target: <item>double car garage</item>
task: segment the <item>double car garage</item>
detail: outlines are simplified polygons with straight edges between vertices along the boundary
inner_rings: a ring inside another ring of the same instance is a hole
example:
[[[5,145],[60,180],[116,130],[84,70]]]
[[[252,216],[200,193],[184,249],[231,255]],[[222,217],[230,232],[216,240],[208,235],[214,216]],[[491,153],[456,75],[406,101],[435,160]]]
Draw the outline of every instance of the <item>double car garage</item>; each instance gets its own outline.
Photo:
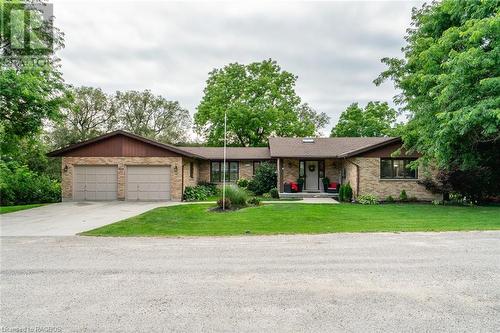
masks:
[[[86,200],[90,201],[113,200],[118,200],[118,166],[114,165],[74,165],[73,180],[73,200],[82,201]],[[125,167],[125,199],[136,201],[151,201],[170,200],[170,166],[150,166],[130,165]]]

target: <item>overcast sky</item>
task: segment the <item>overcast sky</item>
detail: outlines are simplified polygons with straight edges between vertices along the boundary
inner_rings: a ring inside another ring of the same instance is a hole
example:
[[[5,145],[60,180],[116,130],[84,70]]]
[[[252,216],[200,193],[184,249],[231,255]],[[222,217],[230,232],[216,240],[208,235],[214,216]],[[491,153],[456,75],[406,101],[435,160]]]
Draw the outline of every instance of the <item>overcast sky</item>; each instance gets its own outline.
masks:
[[[69,84],[99,87],[110,93],[119,90],[136,90],[149,89],[172,100],[177,100],[193,114],[201,98],[208,72],[232,62],[247,63],[271,58],[277,61],[283,69],[298,75],[296,90],[299,96],[316,110],[327,113],[331,118],[331,123],[323,132],[327,134],[345,108],[354,101],[363,104],[371,100],[391,101],[396,92],[390,82],[377,88],[372,82],[385,67],[379,61],[384,56],[399,56],[405,30],[409,25],[412,6],[420,6],[421,2],[396,1],[348,2],[273,2],[267,1],[225,2],[107,1],[75,1],[63,0],[54,2],[56,25],[65,33],[66,47],[60,54],[65,79]]]

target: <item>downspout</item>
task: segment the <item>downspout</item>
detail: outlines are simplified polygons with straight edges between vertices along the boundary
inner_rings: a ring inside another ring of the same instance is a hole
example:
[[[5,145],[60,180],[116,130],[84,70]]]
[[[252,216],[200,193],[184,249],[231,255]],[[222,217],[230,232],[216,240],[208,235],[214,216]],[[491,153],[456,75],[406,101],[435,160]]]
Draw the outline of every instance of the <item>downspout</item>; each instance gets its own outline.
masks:
[[[344,161],[346,161],[352,164],[356,167],[356,196],[360,195],[359,194],[359,187],[360,179],[359,172],[360,168],[359,165],[351,161],[344,158]]]
[[[184,187],[184,158],[182,158],[181,161],[181,192],[181,201],[183,201]]]

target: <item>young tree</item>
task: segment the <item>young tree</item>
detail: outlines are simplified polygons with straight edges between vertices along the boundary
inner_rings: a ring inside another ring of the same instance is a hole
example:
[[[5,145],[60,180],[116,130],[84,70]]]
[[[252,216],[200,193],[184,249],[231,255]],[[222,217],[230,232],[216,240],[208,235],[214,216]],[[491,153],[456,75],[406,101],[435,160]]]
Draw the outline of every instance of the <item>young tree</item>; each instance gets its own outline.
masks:
[[[403,49],[403,58],[385,58],[381,60],[389,67],[374,81],[378,85],[386,79],[392,79],[396,87],[403,92],[394,98],[411,117],[403,135],[406,148],[418,151],[423,154],[422,160],[426,162],[432,161],[445,170],[460,170],[464,171],[477,169],[490,170],[481,174],[492,175],[488,182],[491,186],[490,191],[498,193],[500,182],[498,168],[500,164],[500,41],[500,14],[497,0],[473,1],[442,0],[413,11],[412,26],[406,37],[407,44]]]
[[[59,148],[74,143],[92,138],[110,131],[115,128],[117,123],[116,110],[112,97],[104,93],[100,88],[84,87],[80,87],[72,89],[72,99],[68,106],[62,110],[62,117],[61,121],[57,122],[54,129],[51,133],[52,144]]]
[[[185,109],[181,107],[177,101],[170,101],[161,96],[152,94],[148,89],[141,92],[137,91],[117,92],[115,98],[115,105],[118,111],[119,127],[136,134],[167,143],[176,143],[186,141],[191,123],[189,112]]]
[[[386,102],[369,102],[364,109],[358,106],[358,103],[351,104],[341,115],[339,121],[336,126],[332,128],[330,137],[366,137],[389,136],[394,135],[394,129],[397,113],[393,108],[390,108]]]
[[[268,137],[272,135],[285,136],[306,136],[313,135],[318,130],[317,126],[326,123],[328,119],[325,114],[316,114],[308,105],[301,105],[301,100],[295,92],[295,84],[297,77],[290,73],[282,70],[276,62],[270,59],[261,62],[257,62],[246,65],[235,63],[230,64],[221,69],[216,69],[210,72],[204,92],[204,96],[198,107],[195,116],[196,132],[207,139],[208,143],[212,145],[221,145],[224,137],[224,113],[227,112],[227,127],[228,143],[232,145],[247,146],[257,146],[266,145]]]

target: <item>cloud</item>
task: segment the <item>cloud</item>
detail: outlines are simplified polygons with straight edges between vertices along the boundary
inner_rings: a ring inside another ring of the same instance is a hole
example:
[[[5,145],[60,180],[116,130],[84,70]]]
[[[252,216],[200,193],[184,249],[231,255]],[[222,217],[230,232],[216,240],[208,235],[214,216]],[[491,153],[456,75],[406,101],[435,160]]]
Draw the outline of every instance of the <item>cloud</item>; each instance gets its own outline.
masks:
[[[231,62],[245,63],[273,58],[286,70],[298,75],[297,90],[302,99],[318,111],[327,113],[332,119],[332,125],[337,121],[341,112],[352,102],[366,103],[370,100],[390,101],[396,92],[390,83],[375,87],[371,81],[385,68],[379,61],[384,56],[399,56],[404,42],[403,37],[410,22],[411,8],[422,4],[418,2],[271,2],[267,1],[247,2],[149,2],[69,1],[55,1],[54,8],[56,24],[66,35],[66,48],[60,52],[65,80],[74,85],[97,86],[111,93],[116,90],[149,89],[170,99],[177,100],[193,114],[201,98],[208,72]]]

